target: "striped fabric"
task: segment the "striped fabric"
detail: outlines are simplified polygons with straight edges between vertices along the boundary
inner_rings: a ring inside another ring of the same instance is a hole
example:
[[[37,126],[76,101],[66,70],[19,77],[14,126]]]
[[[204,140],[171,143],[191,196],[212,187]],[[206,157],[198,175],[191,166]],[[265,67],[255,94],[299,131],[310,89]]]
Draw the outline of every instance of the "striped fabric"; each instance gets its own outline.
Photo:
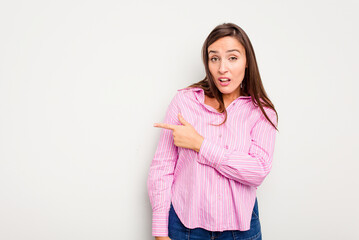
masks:
[[[167,129],[161,129],[160,139],[150,167],[147,182],[148,193],[152,207],[152,236],[168,236],[168,223],[169,211],[171,202],[182,223],[189,228],[201,227],[210,231],[239,230],[244,231],[250,229],[250,222],[256,195],[256,190],[271,170],[276,134],[276,130],[266,119],[258,107],[253,106],[250,96],[241,96],[234,100],[227,108],[227,122],[220,126],[213,126],[209,124],[220,124],[224,119],[224,113],[220,113],[211,106],[204,104],[204,91],[200,88],[186,88],[179,89],[169,105],[163,123],[181,125],[178,119],[178,113],[181,113],[185,120],[191,124],[204,139],[199,152],[190,149],[174,146],[172,131]],[[264,108],[271,121],[277,126],[276,112],[269,108]]]

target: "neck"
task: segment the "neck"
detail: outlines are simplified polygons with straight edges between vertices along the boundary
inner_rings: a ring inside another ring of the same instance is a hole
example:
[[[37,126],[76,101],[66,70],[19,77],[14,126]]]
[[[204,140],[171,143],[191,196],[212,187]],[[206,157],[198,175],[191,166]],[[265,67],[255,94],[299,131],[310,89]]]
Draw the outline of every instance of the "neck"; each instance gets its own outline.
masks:
[[[226,95],[222,95],[224,103],[225,102],[226,102],[230,103],[236,99],[241,95],[237,94],[230,94],[232,95],[224,94]]]

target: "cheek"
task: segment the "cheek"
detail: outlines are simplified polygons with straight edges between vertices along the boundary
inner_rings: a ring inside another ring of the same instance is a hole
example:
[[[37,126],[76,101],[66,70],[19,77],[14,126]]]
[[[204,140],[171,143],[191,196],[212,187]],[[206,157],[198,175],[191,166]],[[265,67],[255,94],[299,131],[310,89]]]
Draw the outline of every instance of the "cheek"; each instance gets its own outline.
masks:
[[[237,76],[241,76],[244,75],[245,71],[245,63],[243,63],[233,66],[232,70]]]
[[[215,66],[214,65],[209,63],[209,65],[208,65],[210,73],[214,76],[215,72]]]

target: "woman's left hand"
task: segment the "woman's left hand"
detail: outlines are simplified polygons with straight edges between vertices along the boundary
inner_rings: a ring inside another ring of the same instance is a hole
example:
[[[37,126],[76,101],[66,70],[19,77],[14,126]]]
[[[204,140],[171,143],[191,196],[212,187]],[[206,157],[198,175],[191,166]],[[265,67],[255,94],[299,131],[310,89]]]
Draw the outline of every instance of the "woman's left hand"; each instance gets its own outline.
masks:
[[[179,147],[191,149],[196,151],[199,152],[201,146],[204,138],[195,130],[193,126],[184,119],[180,113],[178,115],[179,121],[180,121],[182,125],[174,125],[163,123],[156,123],[155,122],[154,127],[158,127],[168,129],[173,131],[173,134],[174,144]]]

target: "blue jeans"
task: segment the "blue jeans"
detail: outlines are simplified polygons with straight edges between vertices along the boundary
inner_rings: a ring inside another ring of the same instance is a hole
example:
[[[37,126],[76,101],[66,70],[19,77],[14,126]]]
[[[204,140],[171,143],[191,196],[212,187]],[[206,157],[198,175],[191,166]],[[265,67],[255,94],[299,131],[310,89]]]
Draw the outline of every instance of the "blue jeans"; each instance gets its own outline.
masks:
[[[233,230],[219,231],[209,231],[202,228],[198,228],[190,229],[184,226],[178,217],[171,203],[169,215],[169,224],[168,228],[169,236],[172,240],[230,240],[261,240],[262,238],[260,222],[259,218],[257,198],[256,198],[254,206],[250,225],[250,229],[246,231]]]

